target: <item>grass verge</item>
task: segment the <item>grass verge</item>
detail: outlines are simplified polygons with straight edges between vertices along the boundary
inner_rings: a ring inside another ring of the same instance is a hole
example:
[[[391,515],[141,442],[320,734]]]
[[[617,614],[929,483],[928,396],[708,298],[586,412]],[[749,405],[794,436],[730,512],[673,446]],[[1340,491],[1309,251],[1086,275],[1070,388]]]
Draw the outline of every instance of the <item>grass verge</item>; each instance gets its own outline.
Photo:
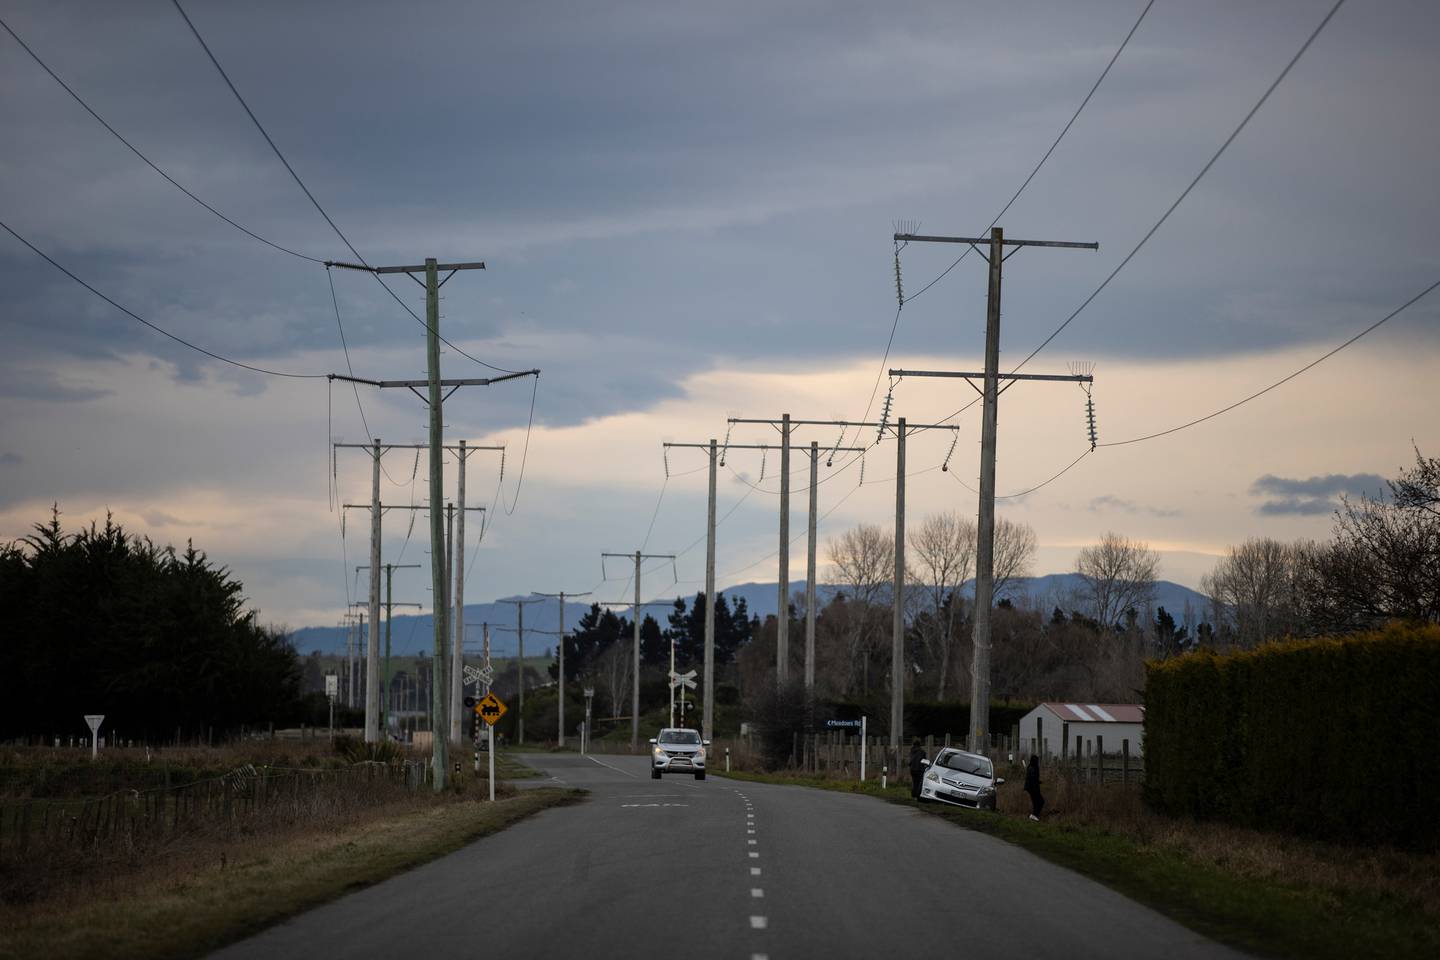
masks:
[[[918,808],[962,827],[993,835],[1104,884],[1210,938],[1262,956],[1348,960],[1355,957],[1426,958],[1440,956],[1440,915],[1434,907],[1433,858],[1352,850],[1183,821],[1170,821],[1145,813],[1148,829],[1115,830],[1063,816],[1036,824],[1005,809],[1021,799],[1002,796],[1000,814],[926,804]],[[913,807],[906,782],[882,791],[878,783],[732,771],[724,776],[755,782],[787,784],[862,794]],[[1289,849],[1291,861],[1307,860],[1310,878],[1274,851]],[[1391,882],[1368,874],[1389,870]],[[1352,869],[1325,869],[1347,861]]]
[[[50,902],[0,910],[0,959],[41,957],[69,960],[196,957],[250,935],[302,911],[430,861],[547,808],[574,803],[583,795],[581,791],[540,789],[488,803],[456,802],[371,820],[364,829],[253,839],[236,843],[210,862],[177,871],[163,871],[90,890],[63,903]]]
[[[541,772],[529,766],[519,759],[518,754],[531,751],[526,751],[522,748],[507,748],[496,750],[495,764],[497,781],[508,780],[533,779],[543,776]],[[482,753],[482,770],[487,761]]]

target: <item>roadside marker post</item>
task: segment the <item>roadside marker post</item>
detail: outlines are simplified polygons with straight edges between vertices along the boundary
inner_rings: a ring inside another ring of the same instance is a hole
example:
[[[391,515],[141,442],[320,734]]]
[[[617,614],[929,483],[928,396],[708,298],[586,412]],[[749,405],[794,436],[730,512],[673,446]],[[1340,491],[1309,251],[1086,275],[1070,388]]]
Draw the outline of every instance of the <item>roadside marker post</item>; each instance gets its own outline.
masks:
[[[477,701],[473,709],[478,718],[484,721],[488,727],[489,749],[489,799],[492,803],[495,799],[495,739],[494,724],[508,711],[506,705],[492,692],[487,692],[484,697]]]
[[[85,715],[84,719],[88,725],[91,731],[92,760],[98,756],[98,732],[104,720],[104,715]]]
[[[862,715],[861,722],[860,766],[860,779],[862,783],[866,778],[866,763],[868,750],[867,727],[867,718]]]

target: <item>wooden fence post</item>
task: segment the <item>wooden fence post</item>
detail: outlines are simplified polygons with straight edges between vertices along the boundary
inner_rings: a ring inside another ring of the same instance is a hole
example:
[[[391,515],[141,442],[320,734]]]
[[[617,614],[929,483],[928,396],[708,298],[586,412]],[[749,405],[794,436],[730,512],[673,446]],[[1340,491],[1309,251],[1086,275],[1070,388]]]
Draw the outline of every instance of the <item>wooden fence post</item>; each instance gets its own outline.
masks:
[[[1062,720],[1062,726],[1061,749],[1060,757],[1062,765],[1066,762],[1068,753],[1069,723]]]
[[[1100,786],[1104,786],[1104,768],[1103,737],[1097,733],[1095,740],[1096,744],[1097,778],[1097,782]]]
[[[1129,779],[1129,739],[1122,739],[1122,784],[1128,785]]]

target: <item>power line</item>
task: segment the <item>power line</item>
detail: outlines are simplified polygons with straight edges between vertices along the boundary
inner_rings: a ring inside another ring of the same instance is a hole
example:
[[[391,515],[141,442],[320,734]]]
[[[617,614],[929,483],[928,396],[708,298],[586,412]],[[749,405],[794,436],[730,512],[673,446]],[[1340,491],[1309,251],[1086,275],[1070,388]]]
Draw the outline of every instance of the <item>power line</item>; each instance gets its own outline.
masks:
[[[512,516],[518,504],[528,459],[528,449],[532,431],[539,375],[538,369],[534,374],[532,384],[532,394],[524,444],[522,450],[522,461],[516,483],[515,494],[509,506],[503,506],[507,516]]]
[[[1069,120],[1023,182],[993,219],[986,231],[994,227],[1030,184],[1077,120],[1123,52],[1153,5],[1154,0],[1149,0],[1108,62]],[[920,296],[946,276],[968,256],[972,249],[968,246],[962,254],[937,276],[909,297],[900,298],[880,367],[864,414],[860,419],[867,419],[877,393],[881,377],[886,367],[896,333],[903,305]]]
[[[189,341],[147,320],[120,304],[85,281],[41,250],[1,220],[0,226],[37,255],[78,284],[116,309],[147,327],[188,348],[211,358],[236,367],[265,375],[293,379],[329,379],[331,374],[306,374],[272,370],[228,358]]]
[[[1054,475],[1034,486],[1016,493],[1001,495],[995,495],[995,499],[1017,499],[1028,495],[1050,484],[1068,472],[1093,451],[1087,448],[1081,455],[1076,458]],[[965,483],[951,470],[952,477],[963,487],[967,490],[978,495],[979,491]]]
[[[416,322],[429,330],[429,324],[418,316],[378,275],[339,228],[295,171],[258,119],[229,77],[178,0],[172,0],[175,7],[217,71],[269,146],[317,211],[350,251],[385,290]],[[475,357],[436,332],[437,338],[463,356],[487,368],[505,373],[515,373],[519,372],[494,365]],[[329,267],[334,261],[322,261]]]
[[[1096,444],[1097,448],[1130,445],[1169,435],[1216,418],[1268,393],[1296,378],[1355,343],[1412,306],[1440,287],[1438,279],[1392,311],[1316,359],[1258,391],[1206,415],[1158,432],[1123,440]],[[997,495],[997,499],[1011,499],[1025,496],[1048,485],[1067,473],[1093,451],[1087,450],[1054,475],[1031,488],[1013,494]],[[972,492],[977,492],[952,472],[955,481]]]
[[[0,18],[0,25],[50,77],[102,126],[137,157],[168,182],[213,215],[250,237],[279,251],[313,263],[324,263],[322,259],[303,254],[268,239],[242,225],[212,206],[176,180],[138,149],[103,118],[41,59],[29,45],[24,42],[4,20]]]
[[[1287,64],[1199,172],[1134,247],[1099,285],[1046,339],[1012,369],[1012,373],[1022,368],[1061,333],[1109,284],[1159,229],[1204,177],[1248,124],[1336,14],[1346,0],[1336,0],[1334,5],[1310,34]]]
[[[1168,435],[1188,428],[1218,417],[1273,390],[1306,372],[1354,343],[1404,311],[1440,286],[1440,280],[1437,280],[1391,312],[1313,361],[1264,388],[1244,398],[1200,418],[1154,433],[1125,440],[1098,444],[1099,448],[1132,444]]]
[[[994,227],[1020,196],[1053,153],[1098,89],[1152,7],[1155,0],[1149,0],[1113,55],[1072,116],[1040,160],[984,232]],[[968,248],[938,276],[904,301],[908,302],[918,297],[937,283],[967,257],[973,248]]]

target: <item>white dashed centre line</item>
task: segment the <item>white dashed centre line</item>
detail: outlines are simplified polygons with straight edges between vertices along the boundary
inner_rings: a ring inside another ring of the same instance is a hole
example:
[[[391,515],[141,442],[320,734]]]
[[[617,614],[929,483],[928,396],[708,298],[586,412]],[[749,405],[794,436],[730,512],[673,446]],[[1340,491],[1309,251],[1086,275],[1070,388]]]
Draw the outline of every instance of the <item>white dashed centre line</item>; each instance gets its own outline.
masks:
[[[750,870],[751,875],[757,877],[762,875],[762,868],[758,867],[751,867]]]
[[[749,858],[759,858],[759,853],[752,850],[749,854]]]
[[[749,917],[751,929],[766,929],[768,925],[768,919],[764,916],[757,916],[753,915]]]
[[[760,953],[753,953],[751,959],[752,960],[769,960],[768,955]]]
[[[748,841],[747,839],[747,844],[751,845],[755,845],[757,844],[757,840],[753,839],[749,839]]]
[[[752,897],[758,899],[764,897],[764,893],[762,888],[751,888],[750,892]]]

